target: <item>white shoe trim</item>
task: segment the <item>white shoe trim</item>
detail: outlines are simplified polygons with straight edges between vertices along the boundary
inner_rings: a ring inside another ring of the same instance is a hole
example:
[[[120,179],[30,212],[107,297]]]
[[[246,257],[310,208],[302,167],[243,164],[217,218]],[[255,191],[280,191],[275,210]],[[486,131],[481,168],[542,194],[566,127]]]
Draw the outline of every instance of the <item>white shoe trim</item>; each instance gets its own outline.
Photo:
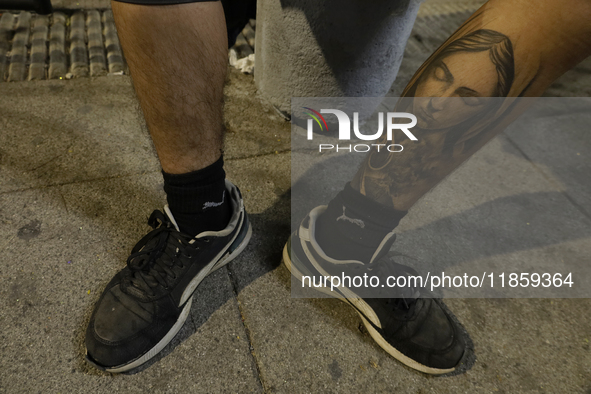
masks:
[[[317,271],[324,276],[331,276],[318,263],[308,247],[308,243],[320,257],[328,262],[336,265],[349,264],[358,264],[363,265],[362,262],[354,260],[336,260],[327,256],[315,239],[315,223],[318,217],[326,210],[326,206],[320,206],[315,208],[309,213],[308,228],[300,224],[298,235],[303,229],[310,238],[305,240],[298,238],[297,242],[300,242],[305,255]],[[379,318],[372,308],[361,298],[351,290],[343,285],[336,288],[352,303],[364,313],[377,327],[382,328],[381,323]],[[327,290],[323,292],[335,298],[335,292]],[[323,288],[314,288],[318,290]]]

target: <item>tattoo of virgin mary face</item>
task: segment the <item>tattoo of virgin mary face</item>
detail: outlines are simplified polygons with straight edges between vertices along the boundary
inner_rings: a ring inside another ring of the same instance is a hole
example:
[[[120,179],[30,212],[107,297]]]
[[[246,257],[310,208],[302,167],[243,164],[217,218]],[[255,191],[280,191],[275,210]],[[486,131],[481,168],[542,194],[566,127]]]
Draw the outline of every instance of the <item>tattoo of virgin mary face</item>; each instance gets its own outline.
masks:
[[[511,42],[508,37],[495,31],[482,29],[471,33],[452,42],[440,51],[429,63],[415,83],[408,91],[409,96],[413,97],[413,112],[418,118],[418,127],[425,129],[445,129],[467,120],[487,110],[488,97],[507,97],[512,86],[515,72],[513,50]]]
[[[432,57],[428,61],[405,92],[403,99],[412,113],[417,117],[417,128],[423,131],[419,142],[399,141],[404,147],[404,154],[371,151],[352,183],[363,193],[382,203],[389,205],[398,199],[403,199],[410,189],[414,193],[423,194],[473,153],[472,149],[465,149],[466,140],[470,140],[469,147],[475,147],[480,142],[492,138],[490,130],[484,123],[491,122],[498,107],[493,104],[501,101],[486,98],[509,96],[515,73],[513,48],[510,39],[504,34],[492,30],[482,29],[470,33],[447,44]]]

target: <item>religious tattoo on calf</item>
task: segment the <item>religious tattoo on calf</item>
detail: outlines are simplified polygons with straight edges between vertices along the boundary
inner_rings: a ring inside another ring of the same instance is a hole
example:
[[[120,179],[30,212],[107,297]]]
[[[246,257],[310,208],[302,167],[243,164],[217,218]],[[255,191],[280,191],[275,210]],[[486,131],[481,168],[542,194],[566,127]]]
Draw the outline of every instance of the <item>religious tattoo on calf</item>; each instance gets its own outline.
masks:
[[[402,135],[395,136],[397,144],[404,146],[403,153],[392,153],[374,148],[368,155],[352,182],[352,186],[375,201],[397,209],[408,209],[412,204],[500,131],[498,127],[502,120],[512,109],[511,101],[502,98],[520,96],[514,93],[515,65],[512,41],[507,36],[497,31],[486,29],[479,29],[448,40],[419,70],[412,79],[395,108],[395,112],[409,112],[417,116],[417,124],[412,133],[419,137],[419,141],[412,141]]]

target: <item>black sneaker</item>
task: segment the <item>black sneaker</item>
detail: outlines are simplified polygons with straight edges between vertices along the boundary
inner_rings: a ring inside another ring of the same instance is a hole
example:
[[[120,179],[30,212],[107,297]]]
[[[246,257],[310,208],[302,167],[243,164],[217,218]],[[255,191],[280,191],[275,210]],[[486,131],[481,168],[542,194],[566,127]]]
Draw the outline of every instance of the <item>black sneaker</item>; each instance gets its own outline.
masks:
[[[460,364],[466,348],[462,330],[442,301],[434,298],[419,298],[419,290],[412,287],[399,288],[397,298],[365,298],[359,288],[339,286],[331,290],[329,280],[327,288],[321,285],[313,288],[347,303],[357,311],[371,336],[388,353],[409,367],[428,374],[441,374],[453,372]],[[387,234],[369,264],[351,260],[340,261],[328,257],[322,250],[315,238],[315,222],[327,207],[321,206],[312,210],[302,222],[298,230],[290,237],[283,251],[283,261],[294,277],[301,282],[303,276],[312,277],[337,276],[374,275],[385,267],[394,276],[408,276],[419,275],[411,268],[389,261],[386,255],[395,239],[394,233]]]
[[[252,232],[239,190],[227,180],[226,187],[232,202],[233,214],[227,227],[220,231],[207,231],[193,237],[180,232],[169,209],[165,207],[166,214],[156,209],[147,223],[154,229],[137,243],[127,261],[127,266],[115,276],[107,286],[95,307],[86,334],[86,358],[89,363],[102,370],[117,373],[131,370],[151,359],[167,345],[181,328],[189,313],[194,290],[207,275],[234,259],[248,244]]]

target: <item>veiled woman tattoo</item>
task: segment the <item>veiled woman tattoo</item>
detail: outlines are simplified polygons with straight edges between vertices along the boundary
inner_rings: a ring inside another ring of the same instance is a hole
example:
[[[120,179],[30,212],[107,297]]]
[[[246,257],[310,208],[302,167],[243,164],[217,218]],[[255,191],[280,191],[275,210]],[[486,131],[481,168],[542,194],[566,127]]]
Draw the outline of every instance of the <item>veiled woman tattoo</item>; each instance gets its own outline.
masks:
[[[412,130],[420,141],[411,141],[402,136],[395,142],[404,146],[403,153],[372,150],[353,180],[352,185],[369,197],[388,206],[403,207],[425,193],[497,133],[496,127],[509,108],[502,97],[519,96],[512,93],[515,76],[515,62],[512,42],[507,36],[497,31],[486,29],[479,29],[450,40],[429,58],[412,79],[395,108],[396,112],[409,112],[417,116],[417,124]]]

